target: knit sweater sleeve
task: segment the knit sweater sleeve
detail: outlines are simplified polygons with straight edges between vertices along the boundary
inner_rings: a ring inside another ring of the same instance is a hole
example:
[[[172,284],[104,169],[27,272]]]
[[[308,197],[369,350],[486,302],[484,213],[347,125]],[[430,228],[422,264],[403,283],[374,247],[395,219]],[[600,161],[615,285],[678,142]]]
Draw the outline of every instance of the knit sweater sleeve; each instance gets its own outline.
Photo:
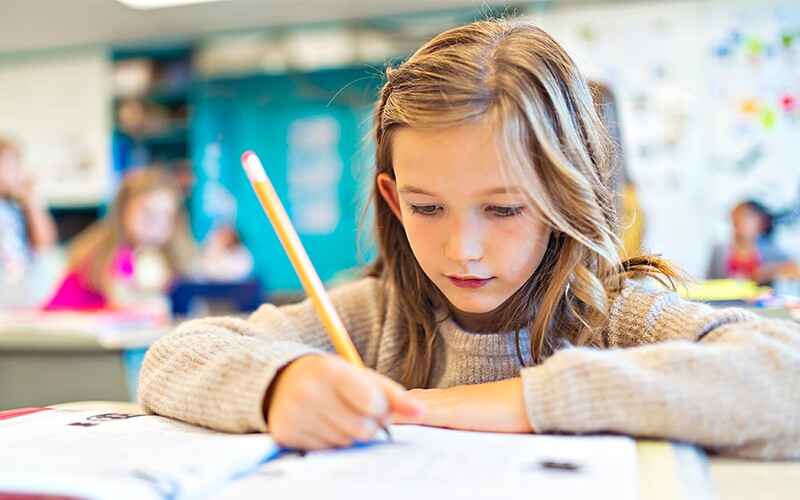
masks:
[[[281,307],[264,304],[246,320],[232,317],[209,318],[187,321],[152,345],[145,356],[140,375],[138,398],[143,407],[155,413],[223,431],[234,432],[267,431],[262,406],[267,389],[278,370],[292,360],[307,354],[335,351],[310,301]],[[380,331],[377,279],[368,278],[341,287],[331,292],[330,296],[359,352],[374,351],[371,347]]]
[[[763,319],[741,309],[714,309],[706,305],[685,301],[672,292],[654,291],[631,285],[624,290],[613,305],[608,332],[609,349],[574,348],[558,352],[539,366],[521,370],[528,417],[537,432],[568,432],[579,433],[607,431],[631,435],[694,442],[718,454],[763,459],[800,458],[800,334],[800,324],[788,321]]]

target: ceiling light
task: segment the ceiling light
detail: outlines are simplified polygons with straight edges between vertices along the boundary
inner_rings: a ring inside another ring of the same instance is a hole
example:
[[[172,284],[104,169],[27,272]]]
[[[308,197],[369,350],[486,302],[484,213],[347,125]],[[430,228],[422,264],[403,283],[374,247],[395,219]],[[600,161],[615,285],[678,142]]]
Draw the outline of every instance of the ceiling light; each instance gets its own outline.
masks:
[[[149,10],[172,7],[184,6],[205,3],[223,1],[225,0],[117,0],[117,1],[130,8],[138,10]]]

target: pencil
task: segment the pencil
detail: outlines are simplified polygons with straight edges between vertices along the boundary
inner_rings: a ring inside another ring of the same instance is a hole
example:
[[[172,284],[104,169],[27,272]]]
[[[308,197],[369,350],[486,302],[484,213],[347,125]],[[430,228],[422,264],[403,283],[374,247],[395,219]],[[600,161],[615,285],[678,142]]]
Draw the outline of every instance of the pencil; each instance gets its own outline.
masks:
[[[303,286],[323,324],[337,352],[350,363],[364,370],[365,366],[309,258],[287,213],[265,171],[264,167],[256,154],[248,150],[241,156],[241,162],[250,182]],[[390,438],[388,428],[381,424],[382,428]]]

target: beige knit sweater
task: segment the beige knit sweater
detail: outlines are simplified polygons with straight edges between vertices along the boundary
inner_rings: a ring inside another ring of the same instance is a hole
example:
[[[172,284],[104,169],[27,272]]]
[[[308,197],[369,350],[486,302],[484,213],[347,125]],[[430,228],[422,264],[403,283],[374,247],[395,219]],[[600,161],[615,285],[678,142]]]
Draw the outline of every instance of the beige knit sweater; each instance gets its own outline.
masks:
[[[529,421],[538,432],[588,433],[601,431],[693,442],[719,454],[770,459],[800,458],[800,323],[763,319],[741,309],[718,309],[684,300],[671,292],[653,290],[637,283],[628,283],[613,304],[605,336],[607,349],[564,347],[537,366],[522,368],[518,361],[513,333],[481,334],[466,332],[450,319],[441,324],[430,387],[448,387],[486,382],[521,376]],[[140,375],[139,401],[153,412],[224,431],[243,432],[268,430],[262,410],[263,397],[277,370],[301,354],[334,351],[309,300],[299,304],[281,307],[265,304],[247,320],[225,317],[188,321],[150,347]],[[332,299],[367,366],[397,379],[395,364],[403,347],[396,296],[390,296],[382,317],[379,306],[380,281],[368,278],[334,289]]]

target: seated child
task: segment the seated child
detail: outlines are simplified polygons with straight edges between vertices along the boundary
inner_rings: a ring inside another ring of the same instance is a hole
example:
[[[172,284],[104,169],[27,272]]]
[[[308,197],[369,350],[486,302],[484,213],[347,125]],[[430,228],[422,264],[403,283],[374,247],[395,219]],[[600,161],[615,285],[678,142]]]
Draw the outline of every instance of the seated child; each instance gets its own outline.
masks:
[[[254,268],[254,261],[252,253],[242,242],[236,229],[229,225],[221,225],[211,231],[204,243],[202,251],[202,277],[210,281],[225,282],[241,281],[251,276]]]
[[[107,215],[77,236],[68,249],[68,272],[61,285],[45,308],[49,310],[66,309],[86,310],[130,308],[146,310],[160,315],[168,313],[166,291],[174,276],[189,274],[195,261],[195,250],[185,218],[180,187],[172,174],[155,168],[141,167],[127,172],[123,178],[116,198]]]
[[[762,204],[751,200],[738,203],[731,212],[731,219],[733,231],[733,239],[727,247],[720,247],[715,250],[708,274],[708,278],[738,278],[751,280],[764,284],[770,283],[778,276],[800,277],[800,269],[777,245],[772,237],[774,223],[773,217]]]
[[[397,66],[389,69],[374,112],[375,159],[371,184],[378,257],[368,276],[333,290],[330,296],[367,369],[352,365],[336,354],[311,301],[278,307],[266,303],[247,319],[228,316],[188,321],[150,346],[141,369],[138,400],[155,413],[230,432],[269,432],[281,446],[310,450],[333,448],[371,439],[389,421],[467,430],[524,433],[614,433],[692,442],[721,454],[774,459],[800,458],[800,389],[800,323],[763,318],[741,308],[715,309],[640,282],[647,275],[670,283],[682,275],[657,255],[632,255],[622,260],[614,202],[608,187],[613,146],[578,67],[557,42],[541,29],[524,21],[503,19],[475,23],[442,33]]]

